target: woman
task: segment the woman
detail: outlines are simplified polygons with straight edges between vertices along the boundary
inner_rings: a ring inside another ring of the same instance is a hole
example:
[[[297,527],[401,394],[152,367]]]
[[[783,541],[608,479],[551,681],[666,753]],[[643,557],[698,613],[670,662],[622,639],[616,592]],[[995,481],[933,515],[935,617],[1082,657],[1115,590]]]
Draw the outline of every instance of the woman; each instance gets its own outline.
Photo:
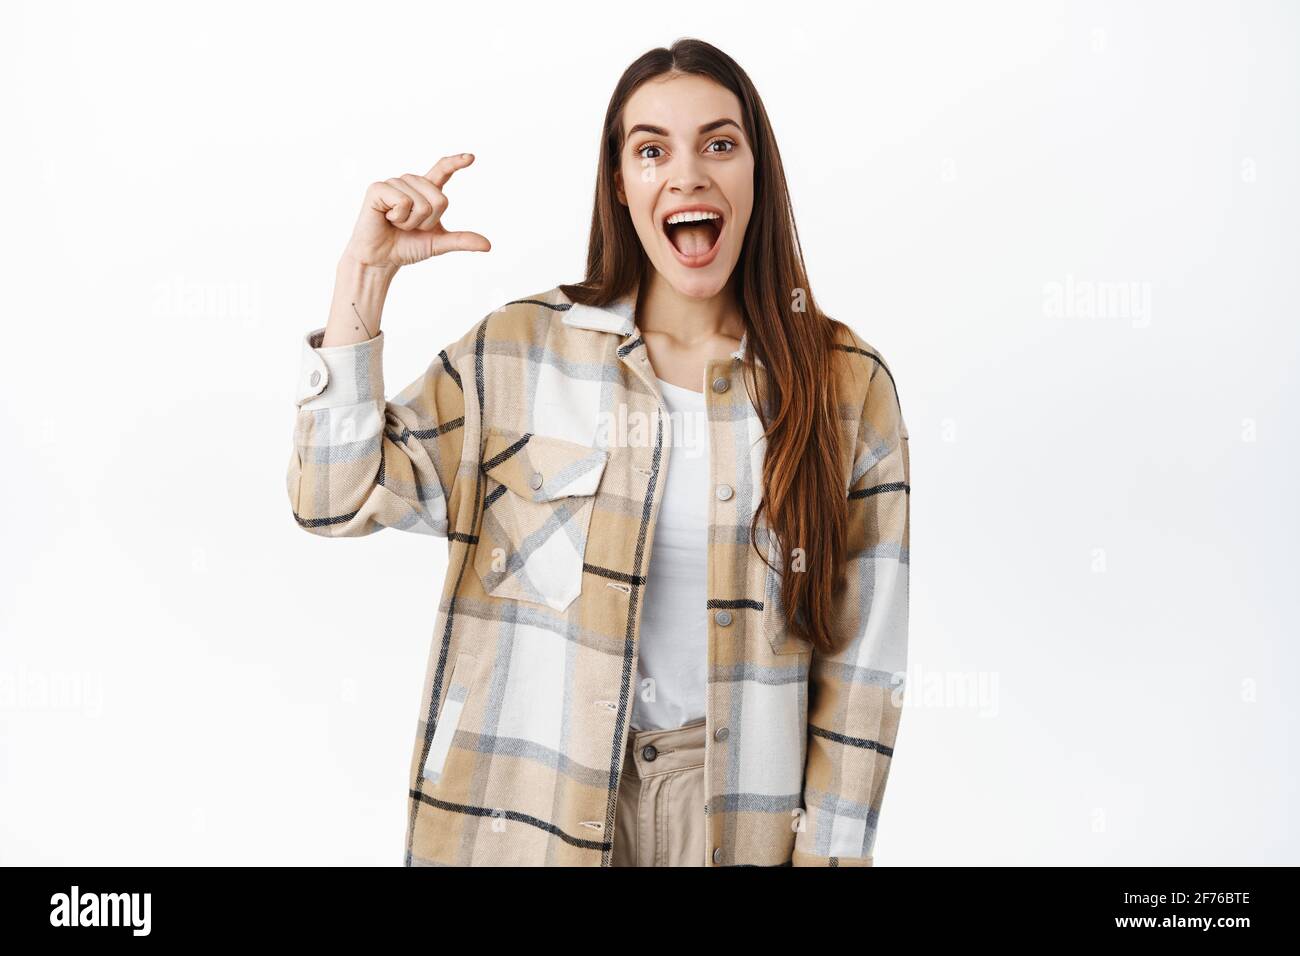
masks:
[[[446,184],[473,156],[447,156],[427,172],[374,183],[340,264],[328,325],[305,336],[289,494],[300,526],[325,537],[364,535],[388,527],[447,537],[449,555],[411,764],[406,865],[869,865],[900,714],[907,627],[909,490],[908,438],[891,371],[874,348],[817,308],[804,270],[779,154],[762,102],[740,66],[706,42],[684,40],[641,56],[618,81],[605,118],[585,281],[513,300],[486,316],[437,356],[419,379],[385,401],[379,323],[386,290],[398,268],[447,251],[489,251],[484,236],[442,228]],[[673,427],[689,412],[703,428]]]

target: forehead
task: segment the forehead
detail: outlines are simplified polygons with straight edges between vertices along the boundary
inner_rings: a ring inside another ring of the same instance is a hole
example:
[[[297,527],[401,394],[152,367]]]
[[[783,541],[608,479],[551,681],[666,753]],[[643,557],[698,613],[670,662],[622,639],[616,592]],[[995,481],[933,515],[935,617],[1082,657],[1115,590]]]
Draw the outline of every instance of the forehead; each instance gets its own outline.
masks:
[[[689,75],[653,79],[642,84],[629,98],[623,112],[623,133],[638,123],[664,128],[674,135],[693,136],[701,125],[725,117],[743,123],[741,104],[732,92],[711,79],[702,76]]]

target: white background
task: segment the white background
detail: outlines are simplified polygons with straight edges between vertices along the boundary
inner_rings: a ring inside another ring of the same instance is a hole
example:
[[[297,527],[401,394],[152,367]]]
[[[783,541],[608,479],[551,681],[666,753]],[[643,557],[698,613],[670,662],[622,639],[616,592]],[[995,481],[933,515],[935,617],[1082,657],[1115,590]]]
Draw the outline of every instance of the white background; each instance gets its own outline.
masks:
[[[0,862],[54,864],[402,863],[408,769],[446,542],[393,532],[330,542],[296,527],[285,490],[300,335],[325,323],[335,265],[369,181],[426,169],[442,154],[472,150],[478,161],[453,179],[447,225],[488,235],[492,253],[448,255],[402,271],[384,316],[390,395],[489,310],[582,276],[601,118],[618,75],[642,51],[690,34],[720,45],[752,75],[775,124],[817,299],[885,355],[898,382],[913,455],[910,691],[876,842],[877,864],[1297,864],[1297,486],[1300,19],[1295,3],[662,3],[651,4],[8,5],[0,37],[4,300],[0,722]],[[1134,289],[1134,307],[1087,310],[1087,294]]]

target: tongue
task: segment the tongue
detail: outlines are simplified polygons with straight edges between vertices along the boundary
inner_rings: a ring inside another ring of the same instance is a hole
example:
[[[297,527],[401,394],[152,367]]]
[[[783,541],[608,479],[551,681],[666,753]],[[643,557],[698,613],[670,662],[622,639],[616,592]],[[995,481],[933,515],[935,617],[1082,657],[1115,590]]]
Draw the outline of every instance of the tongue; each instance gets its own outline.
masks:
[[[709,220],[700,222],[680,224],[670,227],[670,239],[679,252],[687,256],[698,256],[707,252],[713,245],[717,236],[716,228]]]

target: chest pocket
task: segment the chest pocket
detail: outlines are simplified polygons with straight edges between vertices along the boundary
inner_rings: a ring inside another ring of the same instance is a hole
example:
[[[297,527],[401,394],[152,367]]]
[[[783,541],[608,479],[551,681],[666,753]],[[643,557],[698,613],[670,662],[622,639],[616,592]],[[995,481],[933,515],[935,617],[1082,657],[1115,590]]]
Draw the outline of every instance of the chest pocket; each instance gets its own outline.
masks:
[[[474,564],[485,591],[495,597],[532,602],[563,612],[581,592],[586,546],[597,490],[610,453],[605,449],[532,433],[521,434],[490,428],[486,431],[482,466],[486,479],[484,506]]]

